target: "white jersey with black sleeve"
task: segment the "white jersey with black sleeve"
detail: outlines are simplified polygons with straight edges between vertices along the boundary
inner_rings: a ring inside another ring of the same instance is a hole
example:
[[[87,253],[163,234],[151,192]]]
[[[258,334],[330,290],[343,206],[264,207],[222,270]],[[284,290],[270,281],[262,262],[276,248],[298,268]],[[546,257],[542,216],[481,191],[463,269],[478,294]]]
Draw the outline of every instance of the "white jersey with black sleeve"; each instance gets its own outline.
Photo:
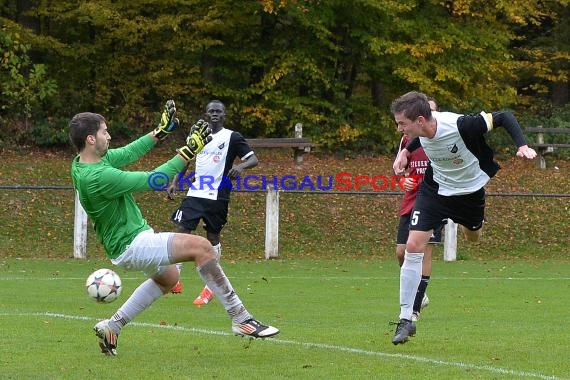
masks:
[[[215,200],[224,200],[229,201],[231,189],[229,180],[227,175],[232,166],[236,157],[245,160],[254,153],[247,143],[243,136],[238,132],[223,128],[212,136],[212,139],[197,156],[195,162],[195,173],[188,173],[188,177],[194,175],[195,179],[187,192],[187,196]]]
[[[493,129],[493,115],[482,112],[477,115],[464,115],[448,112],[431,112],[437,123],[436,135],[432,138],[420,137],[420,142],[430,161],[431,169],[426,170],[426,177],[434,181],[438,186],[438,194],[446,196],[460,195],[473,193],[486,185],[499,168],[498,164],[493,161],[493,152],[485,141],[484,134]]]

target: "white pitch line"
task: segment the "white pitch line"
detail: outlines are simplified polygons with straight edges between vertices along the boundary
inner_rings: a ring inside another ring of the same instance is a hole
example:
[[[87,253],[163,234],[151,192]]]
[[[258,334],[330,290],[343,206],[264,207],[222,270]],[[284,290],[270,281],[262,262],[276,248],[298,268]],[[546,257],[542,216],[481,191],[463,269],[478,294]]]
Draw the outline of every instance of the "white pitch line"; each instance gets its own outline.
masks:
[[[570,277],[437,277],[437,281],[524,281],[569,281]],[[80,277],[43,277],[39,278],[31,277],[7,277],[0,277],[0,281],[57,281],[61,280],[72,281],[86,280],[86,278]],[[323,276],[325,277],[318,277],[322,280],[345,280],[354,281],[361,280],[365,281],[374,280],[398,280],[399,276],[374,277],[352,276]],[[276,280],[314,280],[314,277],[308,276],[267,276],[267,281]],[[260,276],[253,277],[251,276],[227,276],[232,279],[260,280]],[[121,280],[143,280],[146,278],[141,275],[140,277],[125,277],[121,276]]]
[[[324,350],[334,351],[376,357],[385,357],[411,360],[429,365],[455,367],[465,369],[485,371],[497,374],[529,378],[533,378],[547,380],[564,380],[564,378],[532,372],[511,370],[493,366],[472,364],[461,362],[454,362],[427,358],[413,355],[401,354],[394,354],[348,347],[323,343],[302,342],[275,338],[264,339],[265,342],[276,344],[301,346],[307,348],[316,348]],[[130,322],[129,326],[148,327],[170,330],[221,336],[231,336],[235,334],[220,331],[169,325],[164,325],[142,322]],[[0,316],[32,316],[58,318],[72,320],[98,321],[99,319],[91,317],[70,315],[48,312],[38,312],[36,313],[0,313]]]

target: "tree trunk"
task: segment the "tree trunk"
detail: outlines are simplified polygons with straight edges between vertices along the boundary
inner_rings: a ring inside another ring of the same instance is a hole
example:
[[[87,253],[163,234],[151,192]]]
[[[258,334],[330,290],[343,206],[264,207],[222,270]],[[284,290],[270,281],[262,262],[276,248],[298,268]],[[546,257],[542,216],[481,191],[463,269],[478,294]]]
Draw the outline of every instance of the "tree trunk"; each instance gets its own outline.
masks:
[[[567,104],[569,102],[570,92],[570,82],[566,81],[567,82],[555,82],[552,87],[552,104],[560,106]]]

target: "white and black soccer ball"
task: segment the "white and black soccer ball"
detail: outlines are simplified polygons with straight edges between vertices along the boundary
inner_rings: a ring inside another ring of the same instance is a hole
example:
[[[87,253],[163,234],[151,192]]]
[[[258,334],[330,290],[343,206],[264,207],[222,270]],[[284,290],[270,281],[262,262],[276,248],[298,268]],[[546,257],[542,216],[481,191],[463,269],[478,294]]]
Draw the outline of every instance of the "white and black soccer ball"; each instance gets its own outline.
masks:
[[[88,296],[94,301],[102,303],[109,303],[115,301],[120,295],[122,291],[122,283],[120,278],[114,271],[104,268],[103,269],[99,269],[90,274],[86,282],[86,288]]]

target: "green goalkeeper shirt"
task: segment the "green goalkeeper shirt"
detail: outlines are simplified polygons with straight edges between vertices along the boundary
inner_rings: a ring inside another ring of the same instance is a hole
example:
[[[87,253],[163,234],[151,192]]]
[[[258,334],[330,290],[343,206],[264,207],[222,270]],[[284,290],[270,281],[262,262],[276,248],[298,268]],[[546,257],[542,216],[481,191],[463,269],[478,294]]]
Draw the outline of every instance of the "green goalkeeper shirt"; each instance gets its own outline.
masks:
[[[133,192],[153,189],[149,183],[149,179],[153,172],[159,172],[167,175],[170,179],[185,166],[185,161],[176,156],[149,172],[133,171],[126,171],[119,169],[137,160],[152,149],[155,144],[153,137],[146,135],[121,148],[115,149],[109,149],[99,163],[80,163],[78,155],[73,161],[71,167],[71,174],[74,187],[78,193],[79,199],[91,221],[98,237],[105,249],[107,256],[112,259],[119,256],[139,233],[151,228],[143,216],[133,197]]]

